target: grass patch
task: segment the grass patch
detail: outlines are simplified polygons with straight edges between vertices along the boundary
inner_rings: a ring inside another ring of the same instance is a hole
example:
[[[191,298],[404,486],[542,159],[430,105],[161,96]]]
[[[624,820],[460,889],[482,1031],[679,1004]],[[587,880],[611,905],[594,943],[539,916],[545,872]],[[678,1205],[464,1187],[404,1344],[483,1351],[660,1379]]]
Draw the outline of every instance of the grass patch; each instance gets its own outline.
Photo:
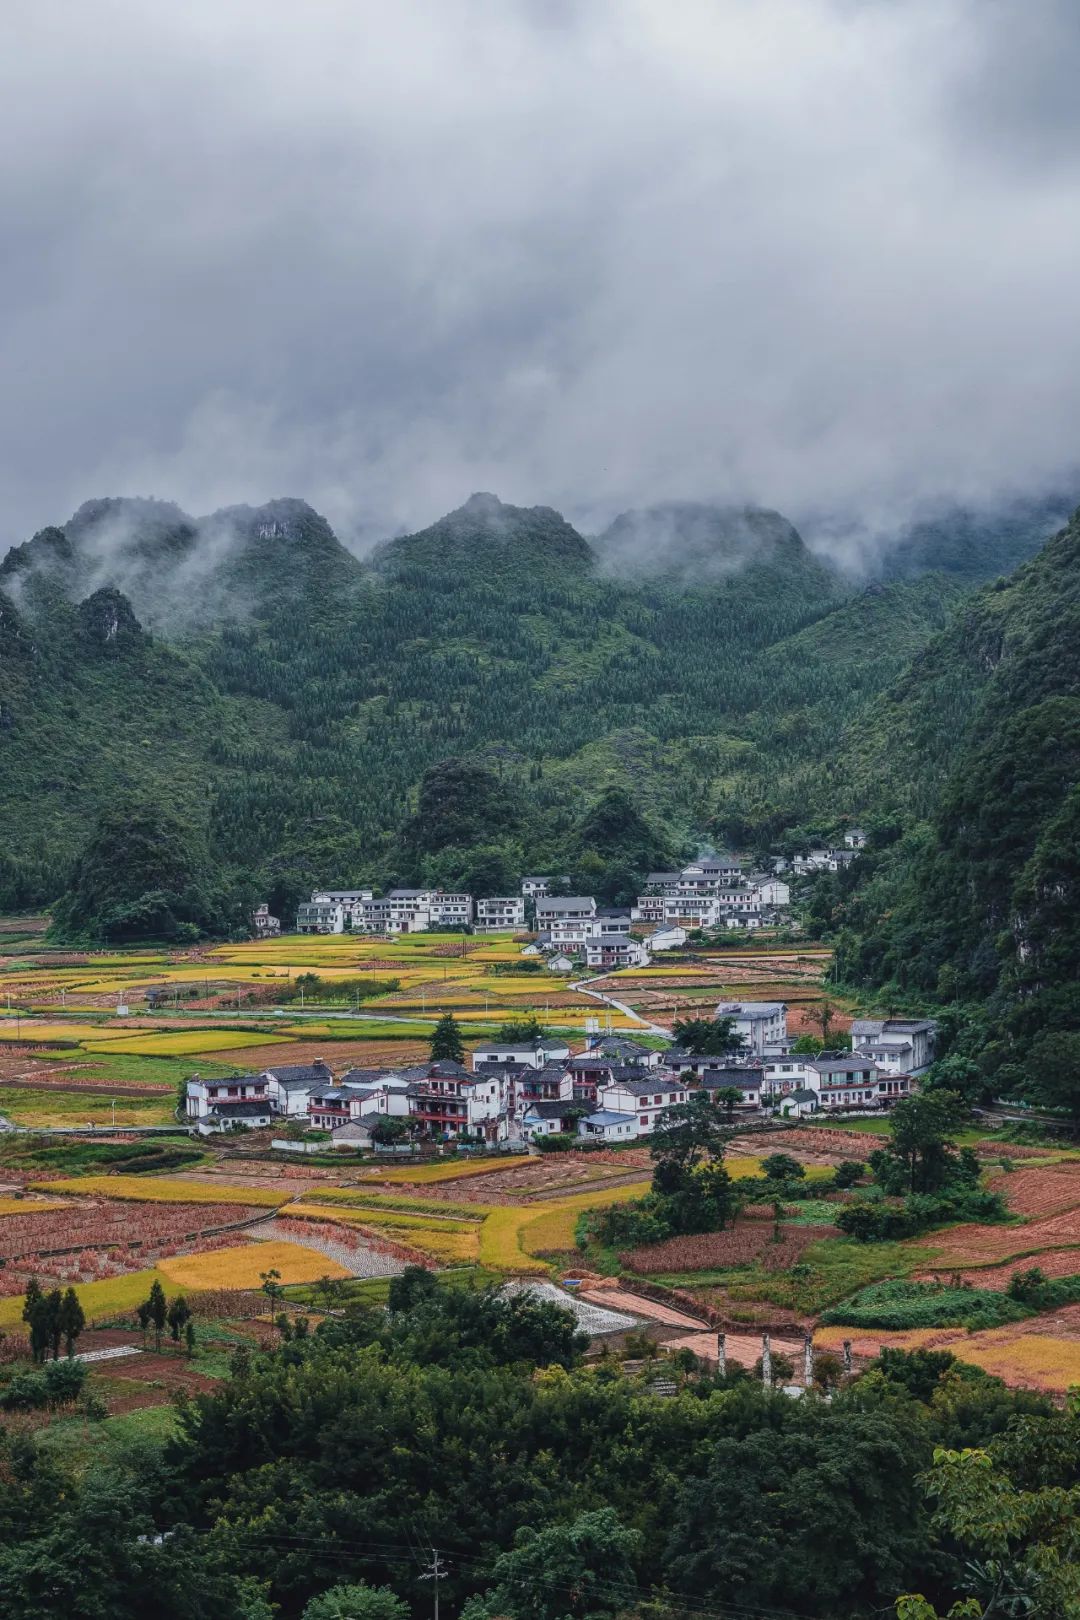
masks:
[[[122,1465],[133,1451],[137,1470],[138,1451],[148,1443],[159,1448],[176,1435],[179,1415],[174,1405],[149,1406],[101,1420],[92,1422],[80,1417],[66,1417],[54,1421],[36,1434],[35,1443],[40,1450],[78,1475],[92,1464]]]
[[[492,1206],[480,1204],[456,1204],[445,1201],[363,1191],[346,1188],[331,1188],[317,1187],[303,1194],[302,1202],[307,1205],[325,1204],[335,1206],[340,1205],[372,1210],[381,1209],[433,1215],[478,1222],[490,1213]]]
[[[175,1123],[175,1098],[170,1095],[162,1100],[121,1097],[115,1099],[82,1089],[66,1091],[55,1088],[37,1091],[27,1089],[0,1087],[0,1112],[15,1124],[30,1128],[61,1128],[79,1125],[108,1126],[136,1126],[169,1125]]]
[[[203,1149],[193,1146],[187,1137],[159,1137],[136,1143],[107,1143],[95,1141],[79,1141],[52,1143],[46,1138],[7,1135],[0,1138],[0,1165],[10,1165],[25,1169],[58,1170],[102,1170],[118,1168],[140,1175],[167,1169],[192,1168],[209,1157]]]
[[[815,1243],[805,1251],[802,1260],[787,1272],[768,1274],[751,1269],[729,1283],[731,1298],[749,1301],[766,1301],[798,1311],[815,1314],[846,1299],[871,1284],[904,1275],[934,1263],[935,1250],[902,1242],[863,1244],[849,1238],[835,1238]]]

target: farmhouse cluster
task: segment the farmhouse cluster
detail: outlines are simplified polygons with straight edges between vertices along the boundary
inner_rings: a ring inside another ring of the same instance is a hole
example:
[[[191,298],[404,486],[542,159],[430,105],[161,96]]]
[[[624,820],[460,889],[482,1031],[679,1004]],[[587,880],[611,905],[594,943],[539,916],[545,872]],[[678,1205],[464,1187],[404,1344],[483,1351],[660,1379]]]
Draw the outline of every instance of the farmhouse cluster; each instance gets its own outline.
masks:
[[[378,897],[371,888],[317,890],[297,909],[296,928],[300,934],[340,934],[348,932],[386,936],[442,930],[467,930],[480,934],[535,932],[528,954],[543,956],[554,971],[568,971],[576,962],[599,970],[646,965],[652,952],[678,947],[691,929],[755,929],[786,921],[791,888],[776,871],[746,873],[734,857],[706,856],[676,871],[651,873],[635,903],[628,907],[599,907],[594,896],[565,894],[567,879],[539,876],[523,877],[518,894],[481,897],[438,889],[395,888]],[[253,929],[258,936],[280,931],[280,924],[264,904],[253,914]]]
[[[524,1147],[537,1138],[567,1133],[594,1142],[626,1143],[650,1134],[665,1110],[704,1094],[723,1105],[733,1119],[883,1109],[909,1093],[933,1058],[936,1027],[929,1019],[862,1019],[852,1025],[853,1051],[805,1055],[792,1052],[784,1003],[723,1002],[714,1015],[732,1032],[732,1054],[724,1057],[694,1055],[675,1046],[659,1052],[624,1037],[597,1036],[578,1054],[561,1038],[545,1037],[512,1043],[484,1042],[473,1053],[471,1067],[447,1060],[389,1070],[350,1069],[336,1078],[326,1063],[272,1067],[261,1073],[216,1081],[193,1077],[187,1084],[187,1117],[202,1134],[294,1121],[330,1133],[332,1145],[357,1148],[427,1140]]]

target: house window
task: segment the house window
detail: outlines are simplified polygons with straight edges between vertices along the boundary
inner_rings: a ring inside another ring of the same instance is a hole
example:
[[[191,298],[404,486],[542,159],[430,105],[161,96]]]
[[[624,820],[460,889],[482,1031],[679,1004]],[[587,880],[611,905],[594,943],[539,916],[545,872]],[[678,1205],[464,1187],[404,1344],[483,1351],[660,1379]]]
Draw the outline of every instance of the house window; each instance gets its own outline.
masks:
[[[640,1124],[644,1126],[648,1126],[648,1116],[643,1114],[640,1118]]]

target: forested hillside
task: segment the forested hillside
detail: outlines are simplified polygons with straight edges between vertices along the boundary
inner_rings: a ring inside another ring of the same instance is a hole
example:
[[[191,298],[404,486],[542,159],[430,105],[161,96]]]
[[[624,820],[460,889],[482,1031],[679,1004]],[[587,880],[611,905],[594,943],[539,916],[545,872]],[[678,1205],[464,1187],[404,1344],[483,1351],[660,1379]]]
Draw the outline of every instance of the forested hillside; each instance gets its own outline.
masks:
[[[627,789],[656,846],[677,853],[704,838],[752,846],[798,826],[835,826],[857,812],[838,757],[842,735],[947,620],[959,588],[936,575],[859,591],[811,554],[778,514],[731,514],[727,528],[710,508],[658,508],[696,546],[695,564],[630,569],[628,549],[660,516],[628,513],[596,549],[550,508],[519,509],[480,494],[426,530],[389,541],[360,563],[302,501],[280,501],[192,520],[164,502],[97,501],[10,553],[0,571],[0,905],[51,903],[64,889],[101,813],[133,801],[190,830],[205,907],[183,915],[210,928],[236,926],[252,896],[267,894],[286,914],[312,883],[411,878],[503,886],[524,866],[603,863],[590,813],[607,787]],[[501,810],[473,828],[468,845],[402,839],[425,773],[446,759],[465,761],[462,794],[487,800],[474,772],[486,769],[502,786]]]
[[[852,792],[876,804],[881,817],[875,848],[832,891],[824,908],[840,934],[838,973],[864,984],[979,1006],[966,1044],[998,1091],[1073,1101],[1080,1054],[1080,923],[1080,520],[1076,516],[1036,559],[978,595],[868,711],[865,748],[852,759]]]

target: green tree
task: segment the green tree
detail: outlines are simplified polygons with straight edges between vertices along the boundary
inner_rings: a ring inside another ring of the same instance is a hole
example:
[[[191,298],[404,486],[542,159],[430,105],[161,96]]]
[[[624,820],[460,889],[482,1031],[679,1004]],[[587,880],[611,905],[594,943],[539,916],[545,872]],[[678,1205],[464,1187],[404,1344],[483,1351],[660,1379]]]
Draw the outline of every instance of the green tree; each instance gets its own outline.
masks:
[[[933,1192],[946,1185],[955,1174],[959,1163],[951,1137],[966,1116],[967,1110],[961,1098],[948,1091],[917,1092],[899,1101],[889,1115],[889,1139],[887,1147],[871,1155],[870,1163],[875,1175],[888,1192]]]
[[[361,1582],[335,1586],[311,1599],[303,1609],[302,1620],[409,1620],[409,1605],[387,1587],[374,1587]]]
[[[766,1157],[761,1162],[761,1172],[767,1179],[775,1181],[791,1181],[804,1179],[806,1174],[805,1166],[791,1156],[778,1151]]]
[[[649,1152],[654,1164],[654,1188],[659,1191],[667,1191],[672,1172],[677,1172],[680,1178],[700,1163],[722,1161],[727,1148],[726,1118],[723,1109],[701,1092],[687,1102],[665,1109],[658,1117],[649,1138]]]
[[[452,1012],[447,1012],[437,1023],[432,1035],[430,1045],[430,1056],[432,1061],[450,1061],[464,1063],[465,1051],[459,1026]]]
[[[634,1608],[638,1586],[632,1569],[641,1539],[639,1532],[625,1528],[611,1507],[581,1514],[567,1525],[554,1524],[539,1530],[524,1526],[516,1532],[513,1549],[497,1556],[492,1565],[493,1586],[486,1594],[465,1604],[461,1620],[492,1620],[509,1614],[520,1620],[604,1620]]]
[[[179,1343],[181,1335],[193,1313],[184,1296],[179,1295],[169,1302],[166,1317],[173,1343]]]
[[[160,1282],[155,1279],[146,1302],[148,1320],[154,1327],[156,1348],[160,1349],[162,1335],[166,1325],[168,1308],[164,1290]]]
[[[677,1045],[692,1055],[724,1057],[737,1054],[743,1049],[744,1041],[735,1031],[733,1017],[719,1017],[713,1020],[703,1019],[675,1020],[671,1031]]]
[[[66,1354],[69,1359],[73,1356],[76,1341],[84,1329],[86,1321],[85,1313],[74,1288],[70,1286],[64,1294],[59,1311],[59,1326],[64,1342]]]
[[[411,1129],[403,1116],[381,1115],[371,1127],[372,1141],[381,1146],[394,1146],[407,1140]]]
[[[495,773],[482,765],[459,758],[448,758],[426,770],[420,782],[416,811],[401,831],[401,848],[409,861],[450,848],[464,852],[474,846],[496,844],[521,825],[521,808],[514,794]]]
[[[504,1044],[524,1044],[543,1039],[547,1033],[544,1025],[535,1017],[509,1021],[500,1026],[497,1039]]]
[[[50,1337],[47,1306],[42,1288],[36,1278],[30,1277],[25,1292],[21,1319],[28,1325],[31,1354],[35,1363],[42,1363],[46,1358],[50,1342]]]

